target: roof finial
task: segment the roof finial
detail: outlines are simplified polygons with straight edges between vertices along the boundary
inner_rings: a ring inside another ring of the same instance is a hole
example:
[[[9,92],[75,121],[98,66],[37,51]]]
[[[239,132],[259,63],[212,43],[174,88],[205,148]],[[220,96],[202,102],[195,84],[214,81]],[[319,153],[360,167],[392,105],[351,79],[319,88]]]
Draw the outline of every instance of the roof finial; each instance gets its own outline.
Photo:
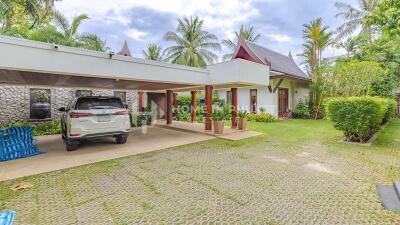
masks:
[[[119,55],[130,56],[130,57],[132,56],[128,45],[126,39],[124,43],[124,44],[120,52],[116,53]]]
[[[291,53],[291,52],[290,50],[288,56],[293,59],[293,57]]]

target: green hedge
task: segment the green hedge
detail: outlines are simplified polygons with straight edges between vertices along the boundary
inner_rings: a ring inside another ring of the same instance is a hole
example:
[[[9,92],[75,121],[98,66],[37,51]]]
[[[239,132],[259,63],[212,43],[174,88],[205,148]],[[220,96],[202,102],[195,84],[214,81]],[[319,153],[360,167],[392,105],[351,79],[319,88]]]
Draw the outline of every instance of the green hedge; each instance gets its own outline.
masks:
[[[34,136],[39,136],[50,135],[61,134],[61,125],[59,120],[56,120],[47,122],[34,123],[18,122],[0,126],[0,128],[14,126],[18,127],[27,126],[31,126],[32,128],[33,137]]]
[[[260,114],[248,114],[246,117],[248,121],[264,122],[268,123],[269,122],[273,122],[277,120],[277,118],[267,113],[262,113]]]
[[[381,125],[389,120],[393,113],[395,107],[391,100],[377,97],[350,97],[346,98],[333,98],[328,100],[326,106],[327,117],[331,120],[335,128],[343,132],[348,141],[365,142],[369,140],[376,131],[378,131]]]

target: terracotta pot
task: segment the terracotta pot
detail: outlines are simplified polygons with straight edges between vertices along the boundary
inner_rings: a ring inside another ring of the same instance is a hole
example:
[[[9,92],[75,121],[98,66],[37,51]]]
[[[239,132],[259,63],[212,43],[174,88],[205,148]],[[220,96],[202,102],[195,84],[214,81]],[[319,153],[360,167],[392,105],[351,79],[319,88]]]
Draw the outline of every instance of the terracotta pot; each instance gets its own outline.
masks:
[[[246,130],[247,128],[247,118],[239,118],[238,121],[238,126],[239,130]]]
[[[224,127],[224,123],[226,122],[223,121],[213,121],[213,126],[215,135],[216,134],[223,134]]]

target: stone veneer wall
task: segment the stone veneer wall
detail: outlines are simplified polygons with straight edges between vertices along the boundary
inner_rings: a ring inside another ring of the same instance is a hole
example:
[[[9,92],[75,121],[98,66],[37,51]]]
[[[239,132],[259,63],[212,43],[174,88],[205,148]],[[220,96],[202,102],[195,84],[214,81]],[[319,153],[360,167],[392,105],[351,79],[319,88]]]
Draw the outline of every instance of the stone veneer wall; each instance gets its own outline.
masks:
[[[22,86],[0,85],[0,124],[6,124],[14,122],[26,122],[30,120],[30,88],[36,88],[51,89],[51,103],[52,111],[51,113],[52,119],[59,119],[61,115],[57,108],[68,106],[67,105],[72,102],[75,97],[75,90],[91,90],[93,95],[109,96],[113,96],[115,91],[121,91],[126,92],[126,99],[128,106],[129,112],[137,112],[138,102],[138,95],[136,91],[128,90],[113,90],[101,89],[79,88],[67,88],[32,86]]]

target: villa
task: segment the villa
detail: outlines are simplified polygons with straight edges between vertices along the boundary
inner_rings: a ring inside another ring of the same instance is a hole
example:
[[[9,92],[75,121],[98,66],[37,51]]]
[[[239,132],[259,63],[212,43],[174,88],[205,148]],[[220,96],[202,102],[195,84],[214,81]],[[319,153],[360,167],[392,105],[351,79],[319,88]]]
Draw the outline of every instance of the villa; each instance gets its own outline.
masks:
[[[2,105],[0,109],[0,123],[5,124],[15,121],[37,121],[58,119],[60,115],[57,109],[69,104],[74,97],[85,95],[112,95],[120,97],[127,105],[131,112],[137,112],[153,102],[165,110],[167,123],[172,123],[172,104],[176,98],[176,94],[182,92],[191,92],[193,97],[200,91],[204,91],[208,110],[206,117],[206,130],[212,129],[209,116],[211,112],[211,96],[213,91],[217,91],[219,97],[229,102],[238,109],[245,108],[248,112],[259,113],[264,107],[269,114],[282,117],[285,112],[294,108],[298,102],[308,98],[310,78],[297,66],[290,53],[286,56],[240,38],[232,60],[208,66],[207,68],[197,68],[141,59],[132,57],[126,41],[118,54],[99,52],[3,36],[0,36],[0,98]],[[45,92],[50,96],[49,101],[51,108],[46,118],[37,119],[31,114],[31,105],[35,102],[34,93],[41,90]],[[236,119],[236,111],[232,116]]]

